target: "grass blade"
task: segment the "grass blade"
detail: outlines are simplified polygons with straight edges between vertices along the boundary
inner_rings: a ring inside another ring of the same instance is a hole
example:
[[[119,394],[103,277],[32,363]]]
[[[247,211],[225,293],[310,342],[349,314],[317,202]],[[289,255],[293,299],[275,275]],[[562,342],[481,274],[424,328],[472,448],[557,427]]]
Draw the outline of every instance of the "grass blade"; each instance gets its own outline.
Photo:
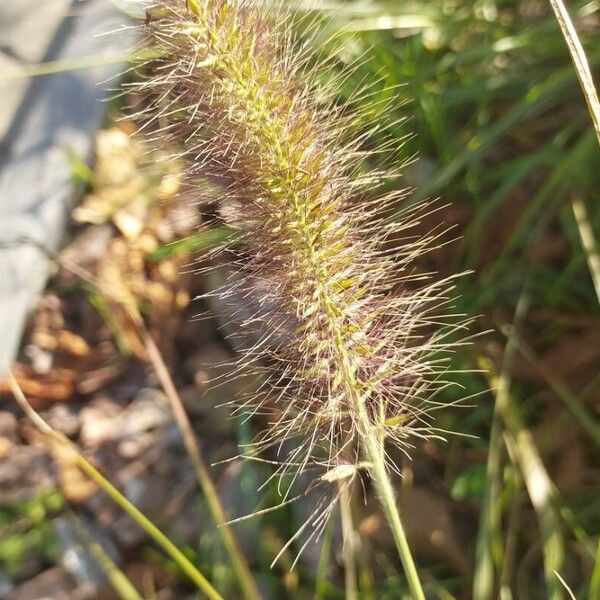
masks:
[[[158,347],[150,335],[139,312],[131,307],[125,306],[137,328],[147,354],[169,402],[187,452],[193,465],[201,489],[206,499],[212,517],[231,560],[240,587],[247,600],[260,600],[260,594],[234,534],[230,526],[224,509],[201,452],[182,402]],[[91,273],[75,264],[67,264],[63,261],[59,263],[89,284],[98,292],[99,296],[121,303],[122,299],[103,287]]]
[[[215,485],[211,478],[183,404],[158,348],[145,327],[140,329],[146,351],[170,403],[176,421],[182,436],[185,447],[193,464],[198,481],[233,565],[239,584],[244,595],[249,600],[260,600],[260,594],[251,573],[246,560],[232,531]]]
[[[590,584],[589,595],[590,600],[600,600],[600,539],[598,545],[595,563]]]
[[[503,421],[502,417],[506,407],[510,385],[510,375],[516,348],[514,343],[509,340],[506,346],[501,373],[496,382],[490,387],[496,391],[486,471],[487,471],[486,486],[481,512],[480,525],[477,541],[476,551],[478,559],[475,568],[473,596],[474,600],[485,600],[492,597],[494,586],[494,566],[492,546],[499,537],[501,522],[500,491],[501,491],[503,444],[502,438],[503,428]],[[521,295],[515,314],[515,323],[520,323],[526,313],[528,301],[528,297],[525,290]],[[490,369],[490,365],[480,359],[480,365],[487,373]]]
[[[599,141],[600,143],[600,104],[587,58],[572,21],[566,8],[561,0],[548,0],[553,10],[570,52],[585,98],[594,126]]]
[[[144,600],[138,592],[131,582],[123,572],[114,562],[98,541],[94,539],[80,519],[73,511],[71,517],[71,522],[74,528],[75,533],[81,543],[89,554],[94,559],[116,592],[122,600]]]
[[[521,295],[515,315],[514,323],[509,334],[501,373],[495,376],[491,363],[480,359],[480,365],[488,374],[490,388],[497,390],[495,410],[502,419],[502,426],[497,425],[497,432],[500,436],[503,428],[513,454],[518,462],[531,502],[537,515],[541,533],[547,598],[555,600],[563,598],[563,589],[555,575],[562,569],[564,558],[564,543],[561,530],[560,516],[555,506],[556,500],[555,487],[547,472],[541,457],[530,432],[524,425],[521,413],[510,393],[510,371],[517,346],[515,332],[525,315],[528,305],[528,295],[525,290]],[[485,591],[491,592],[490,578],[484,579],[482,573],[480,582],[476,580],[476,598],[483,600]],[[494,497],[488,490],[489,503],[485,503],[488,511],[492,510]],[[490,532],[483,529],[481,545],[489,538]],[[489,552],[489,543],[483,550]],[[487,587],[483,588],[483,582]]]
[[[358,596],[357,587],[357,579],[355,534],[351,505],[352,499],[351,488],[346,486],[340,485],[340,509],[343,537],[343,554],[344,566],[345,588],[345,596],[346,600],[357,600]]]
[[[600,303],[600,255],[598,254],[595,236],[588,217],[586,206],[581,198],[575,197],[572,201],[572,207],[584,250],[586,254],[589,269],[599,303]]]
[[[9,382],[15,399],[26,415],[32,422],[48,439],[49,443],[58,443],[71,453],[75,464],[89,477],[149,535],[178,565],[182,570],[210,600],[223,600],[222,597],[198,569],[161,530],[157,527],[111,483],[81,454],[77,450],[68,439],[60,435],[51,428],[30,405],[15,378],[9,373]]]

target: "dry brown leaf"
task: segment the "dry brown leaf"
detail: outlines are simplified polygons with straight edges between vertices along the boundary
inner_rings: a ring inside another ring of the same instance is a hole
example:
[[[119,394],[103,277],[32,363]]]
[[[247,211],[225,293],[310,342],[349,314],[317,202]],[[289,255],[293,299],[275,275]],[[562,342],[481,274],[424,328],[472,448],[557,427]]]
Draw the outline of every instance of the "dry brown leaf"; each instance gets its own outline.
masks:
[[[14,445],[12,441],[8,438],[0,435],[0,461],[4,459],[8,454],[10,450]]]
[[[73,451],[64,445],[57,442],[50,443],[50,451],[57,469],[59,482],[61,490],[66,500],[75,503],[80,503],[89,499],[98,489],[97,485],[82,472],[77,465]]]
[[[40,410],[58,402],[64,402],[70,400],[75,393],[75,381],[77,374],[73,369],[55,368],[46,373],[41,374],[37,373],[30,366],[20,363],[12,366],[12,371],[19,385],[34,408]],[[0,382],[0,395],[13,395],[8,379],[4,378]]]
[[[143,343],[140,338],[139,323],[140,314],[144,316],[153,337],[164,351],[172,345],[170,341],[179,323],[182,311],[187,305],[190,299],[181,279],[178,258],[169,257],[159,263],[150,265],[146,263],[145,258],[149,244],[157,240],[150,240],[150,234],[146,233],[137,243],[127,242],[119,237],[112,240],[97,268],[99,286],[105,293],[105,298],[111,309],[112,315],[119,327],[118,333],[131,353],[142,360],[146,360],[146,354]]]
[[[164,155],[156,153],[148,153],[140,142],[132,138],[120,128],[114,127],[99,132],[96,141],[96,163],[93,190],[73,212],[73,219],[78,222],[99,225],[112,221],[126,239],[134,240],[140,237],[146,229],[151,229],[162,217],[162,201],[173,196],[179,189],[180,181],[177,164],[166,160]]]
[[[90,353],[90,348],[87,342],[79,335],[73,332],[63,329],[58,332],[57,337],[57,349],[61,352],[77,357],[82,358],[88,356]]]
[[[79,469],[73,449],[65,444],[42,433],[27,423],[23,429],[23,434],[29,444],[44,447],[50,454],[55,464],[59,485],[64,496],[68,501],[79,503],[89,499],[98,489],[97,485]]]

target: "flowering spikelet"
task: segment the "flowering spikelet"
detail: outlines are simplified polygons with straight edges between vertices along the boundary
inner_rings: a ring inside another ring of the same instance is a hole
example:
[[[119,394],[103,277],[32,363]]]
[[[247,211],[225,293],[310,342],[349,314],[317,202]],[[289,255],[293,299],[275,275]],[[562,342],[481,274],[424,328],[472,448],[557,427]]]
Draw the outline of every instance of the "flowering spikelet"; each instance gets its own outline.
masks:
[[[443,334],[431,334],[445,300],[445,283],[432,284],[414,270],[413,259],[430,247],[435,236],[397,239],[422,216],[408,209],[403,219],[386,224],[383,217],[403,201],[400,193],[375,196],[386,174],[365,172],[365,149],[386,123],[375,108],[370,111],[378,120],[369,128],[365,127],[365,113],[358,114],[334,102],[334,94],[323,90],[317,83],[320,73],[282,15],[250,0],[167,0],[149,11],[145,28],[148,42],[158,49],[159,59],[153,64],[151,76],[138,86],[150,97],[142,115],[156,124],[155,139],[175,141],[189,167],[189,181],[212,181],[233,208],[228,222],[236,229],[235,240],[223,252],[235,274],[219,292],[223,296],[244,294],[260,307],[255,314],[236,325],[260,333],[259,339],[244,354],[242,362],[262,365],[269,373],[266,384],[245,406],[269,414],[269,427],[257,441],[259,447],[277,447],[281,471],[303,472],[308,466],[322,468],[320,480],[324,485],[351,479],[359,468],[371,469],[374,453],[384,453],[384,441],[405,448],[412,436],[428,435],[433,392],[440,387],[440,366],[433,357],[443,345]]]

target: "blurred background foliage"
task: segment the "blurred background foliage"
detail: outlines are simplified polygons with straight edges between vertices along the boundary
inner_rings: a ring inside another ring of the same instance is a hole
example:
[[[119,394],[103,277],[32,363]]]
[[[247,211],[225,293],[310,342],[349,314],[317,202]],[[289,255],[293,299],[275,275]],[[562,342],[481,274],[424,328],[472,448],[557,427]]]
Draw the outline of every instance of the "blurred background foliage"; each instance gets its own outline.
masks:
[[[439,197],[440,208],[426,227],[442,220],[449,242],[429,255],[420,268],[446,275],[468,271],[458,282],[458,311],[476,318],[473,345],[456,350],[453,377],[463,388],[444,391],[443,401],[469,396],[468,406],[438,412],[438,430],[457,432],[446,441],[428,441],[415,450],[413,461],[404,461],[400,501],[431,598],[560,598],[568,594],[553,570],[558,571],[577,598],[600,598],[600,557],[597,552],[600,529],[600,312],[572,206],[583,202],[588,226],[600,233],[600,151],[569,54],[549,5],[539,0],[432,0],[420,2],[359,2],[329,3],[300,9],[315,15],[324,41],[335,32],[338,61],[360,63],[339,90],[340,98],[351,98],[363,81],[374,81],[373,98],[390,106],[397,121],[390,134],[403,143],[403,159],[411,158],[399,182],[412,188],[411,200]],[[92,190],[73,218],[98,227],[111,220],[121,236],[101,259],[122,265],[103,283],[127,288],[127,302],[136,303],[161,340],[178,386],[188,379],[174,331],[201,309],[193,303],[179,321],[173,314],[195,290],[172,274],[221,238],[219,232],[200,234],[175,229],[167,238],[159,232],[164,214],[147,206],[169,197],[178,187],[173,167],[146,169],[147,179],[124,177],[136,189],[102,187],[102,173],[114,173],[100,158],[94,175],[74,161],[74,168]],[[341,575],[335,568],[337,536],[328,529],[317,557],[302,564],[290,575],[286,570],[294,556],[286,554],[273,572],[267,562],[294,530],[304,510],[293,506],[253,522],[246,533],[255,543],[247,560],[271,598],[344,598]],[[19,563],[27,549],[36,548],[42,565],[57,556],[56,541],[43,521],[62,507],[54,492],[19,505],[0,506],[0,564],[5,573],[18,579]],[[360,559],[360,598],[395,599],[405,594],[402,573],[374,516],[357,499],[357,523],[366,549]],[[70,280],[50,284],[60,297],[79,292],[98,310],[116,341],[115,352],[142,360],[144,351],[124,318],[93,291]],[[600,1],[571,2],[568,7],[596,78],[600,71]],[[225,589],[232,584],[213,530],[203,532],[200,544],[186,540],[185,552]],[[240,514],[256,505],[251,490],[268,474],[247,465],[228,490],[237,500],[228,508]],[[210,459],[223,458],[236,444],[250,439],[249,425],[240,422],[222,443],[209,437]],[[183,585],[177,569],[147,548],[143,560],[161,566],[171,577],[156,577],[178,599]],[[216,332],[200,339],[216,355],[224,342]],[[129,148],[127,158],[141,170],[145,161]],[[121,113],[117,101],[110,109],[109,126]],[[111,361],[105,351],[94,366]],[[13,520],[30,526],[6,528]]]

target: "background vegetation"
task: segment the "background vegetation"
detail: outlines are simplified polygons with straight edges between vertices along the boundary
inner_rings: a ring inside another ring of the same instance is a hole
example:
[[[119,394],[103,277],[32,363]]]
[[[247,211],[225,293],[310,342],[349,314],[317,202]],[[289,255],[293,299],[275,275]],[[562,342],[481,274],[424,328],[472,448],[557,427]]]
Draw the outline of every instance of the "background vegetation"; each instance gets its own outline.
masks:
[[[598,469],[600,434],[600,323],[598,303],[580,231],[600,231],[600,151],[571,60],[550,6],[541,0],[327,3],[319,13],[324,38],[343,27],[344,49],[339,61],[362,60],[340,95],[349,97],[364,78],[380,77],[379,96],[392,103],[399,119],[395,132],[411,161],[402,182],[414,189],[413,199],[440,197],[443,207],[431,218],[453,228],[446,244],[430,254],[420,268],[445,275],[468,270],[459,283],[458,311],[477,318],[473,344],[458,351],[453,362],[468,405],[438,412],[437,427],[457,434],[421,444],[402,465],[403,479],[398,484],[401,507],[426,587],[433,598],[559,598],[568,594],[556,570],[577,598],[600,598],[600,473]],[[209,463],[229,456],[251,436],[251,426],[242,419],[224,427],[220,399],[238,390],[213,391],[204,380],[215,373],[213,362],[233,352],[217,323],[228,320],[219,308],[188,301],[212,282],[185,274],[191,261],[201,261],[213,240],[193,232],[199,218],[177,183],[177,166],[147,154],[121,134],[136,127],[127,121],[113,125],[121,110],[116,102],[98,144],[98,159],[93,173],[74,158],[74,171],[90,191],[74,214],[73,239],[34,319],[15,375],[41,414],[50,415],[61,405],[77,422],[69,436],[80,443],[116,485],[125,485],[123,433],[95,441],[81,412],[103,397],[135,422],[134,407],[140,405],[139,389],[159,388],[137,317],[139,313],[159,344]],[[0,512],[0,570],[16,583],[32,579],[63,557],[55,520],[85,518],[110,534],[117,516],[93,503],[97,492],[65,482],[70,463],[52,450],[54,475],[34,492],[1,501]],[[262,593],[271,598],[344,598],[337,522],[291,573],[287,570],[298,549],[293,547],[271,571],[268,564],[309,508],[300,503],[234,527]],[[355,499],[355,519],[362,543],[358,553],[360,598],[399,599],[405,589],[403,575],[374,504]],[[226,597],[234,597],[235,582],[200,493],[193,491],[186,501],[197,505],[190,528],[178,531],[160,505],[145,508]],[[145,536],[137,536],[134,544],[117,538],[119,565],[146,597],[182,598],[193,590],[178,567],[158,553]],[[253,491],[268,475],[268,467],[245,464],[233,472],[220,466],[210,470],[227,511],[238,516],[254,509],[263,500]],[[596,0],[568,5],[594,73],[600,70],[600,4]],[[163,470],[150,451],[164,422],[159,420],[150,443],[134,456],[156,478],[167,482],[162,501],[169,501],[169,488],[188,467],[184,451],[176,445]],[[6,461],[23,448],[38,449],[40,441],[24,423],[15,423],[0,451]],[[52,355],[52,368],[41,373],[32,359],[32,346]],[[104,249],[85,263],[80,248],[106,235]],[[0,409],[20,417],[6,397]],[[47,461],[46,452],[35,452],[35,461]],[[117,175],[126,160],[130,170]],[[448,391],[445,402],[459,398]]]

